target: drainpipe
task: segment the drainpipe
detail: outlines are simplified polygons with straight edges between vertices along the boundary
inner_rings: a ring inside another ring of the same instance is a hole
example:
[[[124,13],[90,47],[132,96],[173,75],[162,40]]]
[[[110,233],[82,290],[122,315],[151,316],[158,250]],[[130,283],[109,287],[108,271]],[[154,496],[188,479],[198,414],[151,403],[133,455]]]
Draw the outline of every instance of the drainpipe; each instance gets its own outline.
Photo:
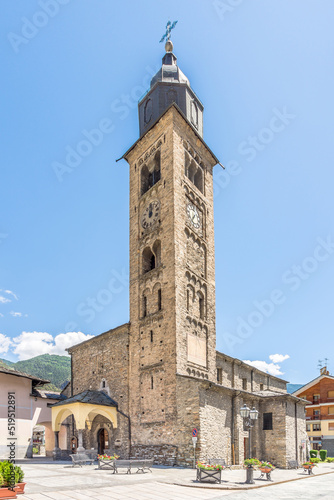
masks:
[[[235,414],[234,401],[237,396],[240,395],[240,390],[239,392],[235,394],[232,396],[231,407],[231,448],[232,464],[235,465],[235,459],[234,440],[234,418]]]
[[[120,410],[119,410],[117,406],[117,412],[128,419],[129,438],[129,458],[131,458],[131,421],[130,417]]]
[[[297,402],[295,402],[295,440],[296,458],[297,463],[299,458],[298,455],[298,433],[297,416]]]

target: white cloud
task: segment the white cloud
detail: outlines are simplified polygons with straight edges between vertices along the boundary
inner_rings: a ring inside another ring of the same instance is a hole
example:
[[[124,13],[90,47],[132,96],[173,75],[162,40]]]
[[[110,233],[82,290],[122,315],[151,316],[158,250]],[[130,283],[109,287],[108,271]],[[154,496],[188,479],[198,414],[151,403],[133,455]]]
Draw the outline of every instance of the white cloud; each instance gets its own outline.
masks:
[[[280,371],[280,366],[276,364],[272,363],[268,363],[264,361],[258,360],[253,361],[247,360],[242,360],[246,363],[256,368],[274,376],[284,375],[282,374],[284,373]]]
[[[248,360],[242,360],[246,363],[273,376],[279,376],[285,374],[281,370],[279,363],[281,363],[286,360],[290,358],[290,356],[286,354],[285,355],[279,354],[273,354],[269,355],[269,359],[273,362],[269,363],[265,361],[259,360],[252,361]]]
[[[0,290],[1,291],[7,294],[13,296],[17,301],[18,299],[17,295],[13,292],[9,290]]]
[[[11,300],[3,296],[0,296],[0,303],[4,303],[2,304],[6,303],[11,302]]]
[[[11,346],[12,342],[10,338],[0,333],[0,354],[2,354],[7,353],[10,346]]]
[[[5,316],[1,313],[0,312],[0,317],[4,317]]]
[[[273,355],[269,355],[269,359],[274,363],[281,363],[286,360],[290,358],[290,356],[286,354],[287,355],[277,354],[271,354]]]
[[[14,317],[21,317],[22,315],[22,313],[21,312],[17,312],[11,311],[10,314]]]
[[[64,349],[88,339],[92,337],[92,335],[88,335],[81,332],[69,332],[60,334],[55,337],[46,332],[22,332],[21,335],[13,339],[14,344],[13,353],[18,355],[19,359],[23,360],[43,354],[49,353],[50,354],[65,355],[69,354]]]

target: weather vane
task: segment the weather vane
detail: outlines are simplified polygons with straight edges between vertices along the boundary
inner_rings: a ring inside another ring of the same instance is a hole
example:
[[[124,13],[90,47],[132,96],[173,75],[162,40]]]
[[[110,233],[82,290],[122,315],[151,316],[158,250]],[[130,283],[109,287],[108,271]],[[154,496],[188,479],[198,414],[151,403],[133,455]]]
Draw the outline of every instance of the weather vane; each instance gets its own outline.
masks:
[[[178,21],[174,21],[172,24],[170,21],[168,21],[166,27],[166,32],[161,39],[159,43],[164,42],[162,41],[166,40],[166,42],[170,40],[171,33],[172,29],[174,29]]]

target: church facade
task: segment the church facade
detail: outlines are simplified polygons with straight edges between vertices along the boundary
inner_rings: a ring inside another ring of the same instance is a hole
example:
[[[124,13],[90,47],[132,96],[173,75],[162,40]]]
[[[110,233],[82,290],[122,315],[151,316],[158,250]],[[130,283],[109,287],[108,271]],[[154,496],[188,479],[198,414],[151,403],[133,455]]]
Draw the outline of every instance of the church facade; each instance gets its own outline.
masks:
[[[304,460],[306,435],[304,401],[286,393],[286,382],[216,351],[215,302],[215,271],[213,193],[213,167],[220,163],[203,140],[203,105],[191,88],[189,81],[178,66],[171,41],[167,41],[161,68],[153,78],[148,92],[139,103],[140,139],[123,155],[130,168],[130,322],[70,348],[72,363],[71,397],[89,391],[102,391],[110,397],[117,410],[117,423],[94,411],[86,422],[81,438],[83,448],[98,448],[100,452],[106,449],[123,457],[154,457],[158,463],[192,465],[194,454],[191,430],[198,429],[198,439],[195,450],[197,459],[223,458],[229,463],[241,463],[248,452],[248,432],[240,415],[240,408],[244,403],[259,410],[259,417],[252,432],[251,455],[286,468],[289,460]],[[74,424],[68,424],[68,442],[75,438],[77,431]]]

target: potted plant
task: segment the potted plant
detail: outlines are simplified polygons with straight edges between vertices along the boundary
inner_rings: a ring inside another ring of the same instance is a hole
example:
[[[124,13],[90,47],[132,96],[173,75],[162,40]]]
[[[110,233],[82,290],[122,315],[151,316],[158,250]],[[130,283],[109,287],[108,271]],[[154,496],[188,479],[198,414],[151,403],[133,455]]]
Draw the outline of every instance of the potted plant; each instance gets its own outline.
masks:
[[[203,462],[198,461],[197,464],[197,480],[201,482],[209,482],[216,481],[220,483],[221,483],[221,472],[224,468],[225,467],[219,464],[207,464]]]
[[[119,456],[115,454],[113,455],[102,454],[98,455],[98,468],[100,469],[105,468],[109,468],[113,469],[114,467],[114,461],[118,459],[120,457]]]
[[[256,458],[249,458],[244,460],[244,465],[247,467],[251,467],[258,466],[262,463]]]
[[[24,492],[25,484],[27,483],[23,482],[24,477],[24,473],[21,467],[17,465],[14,468],[17,475],[17,482],[15,488],[17,494],[23,494]]]
[[[17,498],[15,487],[15,473],[13,464],[7,461],[3,461],[5,462],[0,462],[0,499],[13,499]]]
[[[262,461],[259,466],[259,469],[264,473],[269,473],[275,468],[270,462],[266,461]]]
[[[313,473],[312,470],[317,464],[311,460],[313,460],[314,459],[310,459],[310,461],[304,462],[302,465],[303,469],[309,473],[307,474],[311,474]]]

